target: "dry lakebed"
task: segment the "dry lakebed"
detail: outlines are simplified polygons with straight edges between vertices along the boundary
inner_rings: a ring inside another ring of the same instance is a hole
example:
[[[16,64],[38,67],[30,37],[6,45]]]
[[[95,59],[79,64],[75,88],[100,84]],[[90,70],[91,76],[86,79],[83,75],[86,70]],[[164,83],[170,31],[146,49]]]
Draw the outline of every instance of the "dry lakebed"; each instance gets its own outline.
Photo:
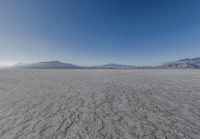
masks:
[[[200,70],[155,70],[151,69],[147,70],[102,70],[98,69],[94,70],[90,69],[74,70],[14,70],[2,69],[0,72],[0,139],[200,139]]]

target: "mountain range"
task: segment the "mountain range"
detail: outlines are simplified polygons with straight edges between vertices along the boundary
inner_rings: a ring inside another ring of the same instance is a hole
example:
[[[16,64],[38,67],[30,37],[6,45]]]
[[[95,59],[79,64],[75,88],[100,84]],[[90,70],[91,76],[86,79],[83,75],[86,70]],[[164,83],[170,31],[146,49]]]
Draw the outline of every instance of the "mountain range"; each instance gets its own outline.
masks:
[[[96,66],[92,66],[87,68],[101,69],[135,69],[138,67],[136,66],[130,65],[126,65],[111,63],[108,64]]]
[[[155,67],[159,68],[163,68],[176,69],[196,69],[200,68],[200,57],[195,57],[197,58],[188,58],[179,60],[174,62],[169,62]]]
[[[24,63],[19,63],[13,66],[13,68],[24,69],[78,69],[83,67],[67,63],[63,63],[59,61],[50,61],[48,62],[41,62],[28,64]]]
[[[168,62],[157,66],[141,66],[125,65],[112,63],[103,65],[93,66],[80,66],[68,63],[64,63],[59,61],[56,61],[42,62],[27,64],[29,63],[19,63],[13,66],[12,67],[12,68],[23,69],[200,69],[200,57],[195,57],[197,58],[189,58],[183,59],[176,61],[172,62]]]

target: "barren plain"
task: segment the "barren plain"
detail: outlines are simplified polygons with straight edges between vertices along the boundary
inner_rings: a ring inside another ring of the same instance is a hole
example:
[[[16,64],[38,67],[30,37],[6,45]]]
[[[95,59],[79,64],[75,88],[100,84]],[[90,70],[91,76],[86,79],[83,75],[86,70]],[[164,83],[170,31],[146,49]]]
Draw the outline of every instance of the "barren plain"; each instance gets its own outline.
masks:
[[[200,139],[200,70],[0,70],[0,139]]]

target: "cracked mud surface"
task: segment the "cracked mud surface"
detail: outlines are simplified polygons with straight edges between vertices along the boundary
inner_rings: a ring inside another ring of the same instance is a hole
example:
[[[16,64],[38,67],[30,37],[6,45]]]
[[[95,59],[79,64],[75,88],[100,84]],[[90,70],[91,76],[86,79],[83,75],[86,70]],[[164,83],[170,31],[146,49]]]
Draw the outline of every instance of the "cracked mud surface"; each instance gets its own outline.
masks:
[[[0,70],[0,139],[93,139],[185,139],[199,139],[200,135],[200,70]]]

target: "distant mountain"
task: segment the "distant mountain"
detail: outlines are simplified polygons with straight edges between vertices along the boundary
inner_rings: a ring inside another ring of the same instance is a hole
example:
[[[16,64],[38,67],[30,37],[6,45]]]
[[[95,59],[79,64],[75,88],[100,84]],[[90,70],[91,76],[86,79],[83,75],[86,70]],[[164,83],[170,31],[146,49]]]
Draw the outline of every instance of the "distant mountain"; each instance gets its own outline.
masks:
[[[174,62],[173,63],[169,63],[154,67],[156,68],[167,69],[196,69],[200,67],[194,64],[188,63],[180,63],[176,62],[178,63]]]
[[[57,61],[41,62],[28,64],[24,63],[19,63],[13,66],[12,68],[25,69],[200,69],[200,57],[195,57],[197,58],[189,58],[178,60],[179,61],[165,63],[161,65],[157,66],[143,66],[139,67],[131,65],[125,65],[112,63],[103,65],[95,66],[87,66],[89,67],[83,66],[79,66],[67,63],[63,63],[59,61]]]
[[[24,63],[19,63],[13,66],[13,68],[24,69],[133,69],[137,68],[136,66],[126,65],[116,64],[112,63],[98,66],[87,66],[89,67],[83,66],[79,66],[67,63],[63,63],[59,61],[51,61],[47,62],[41,62],[28,64]]]
[[[200,57],[195,57],[197,58],[189,58],[178,60],[178,62],[183,63],[188,63],[193,64],[199,67],[200,67]]]
[[[29,64],[27,63],[16,63],[18,64],[13,65],[17,67],[18,66],[25,66]]]
[[[159,66],[156,66],[156,68],[162,68],[166,69],[164,68],[179,69],[196,69],[200,68],[200,57],[195,57],[197,58],[188,58],[179,60],[174,62],[170,62],[163,64]]]
[[[124,65],[112,63],[110,63],[108,64],[102,65],[90,67],[90,68],[103,69],[136,69],[137,67],[136,66],[128,65]]]
[[[13,68],[26,69],[78,69],[82,67],[75,65],[67,63],[63,63],[59,61],[50,61],[48,62],[42,62],[27,64],[22,64],[20,63],[13,66]]]

